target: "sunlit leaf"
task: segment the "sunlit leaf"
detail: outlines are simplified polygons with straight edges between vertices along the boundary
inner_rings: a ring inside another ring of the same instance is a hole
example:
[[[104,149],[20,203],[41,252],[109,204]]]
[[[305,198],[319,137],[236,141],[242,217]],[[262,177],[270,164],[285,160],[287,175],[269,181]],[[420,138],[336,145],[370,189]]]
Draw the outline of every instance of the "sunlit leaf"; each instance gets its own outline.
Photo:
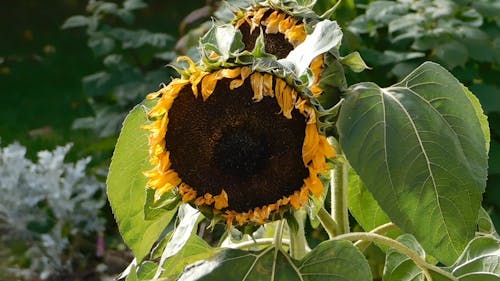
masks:
[[[137,105],[129,114],[124,122],[123,128],[118,139],[112,159],[107,180],[107,194],[122,237],[127,246],[131,248],[138,261],[141,261],[151,249],[152,245],[156,241],[163,230],[169,223],[176,211],[175,210],[165,212],[155,220],[145,220],[144,207],[146,196],[146,185],[147,179],[142,173],[151,168],[149,161],[147,131],[141,128],[141,125],[145,124],[147,119],[144,105]]]
[[[371,272],[365,257],[348,241],[328,241],[320,244],[300,261],[293,260],[288,254],[274,247],[270,247],[260,251],[246,251],[230,249],[225,250],[211,258],[192,265],[186,269],[179,279],[180,281],[211,280],[231,280],[235,281],[242,280],[248,281],[259,280],[291,281],[350,280],[364,281],[372,280]]]
[[[478,237],[471,241],[466,248],[453,267],[452,273],[461,280],[500,280],[500,240],[490,237]],[[490,279],[494,277],[495,275],[497,279]]]
[[[304,42],[291,51],[285,59],[281,59],[280,62],[291,67],[298,76],[302,76],[305,72],[314,58],[319,55],[339,47],[342,39],[342,32],[338,24],[334,21],[324,20],[317,24],[312,34],[309,34],[306,38]]]
[[[489,152],[490,144],[490,130],[487,117],[484,113],[479,100],[468,88],[464,87],[463,87],[466,94],[473,106],[477,117],[480,123],[483,134],[485,139],[486,151]]]
[[[483,208],[481,208],[479,212],[478,225],[478,232],[484,235],[485,234],[496,236],[498,239],[498,235],[496,232],[495,225],[494,225],[490,216],[487,211]]]
[[[181,200],[180,196],[179,196],[172,191],[161,194],[161,196],[155,200],[155,190],[150,188],[146,189],[146,200],[144,208],[145,220],[152,220],[156,219],[161,216],[162,216],[165,211],[169,211],[177,208]]]
[[[342,58],[341,59],[341,63],[347,66],[354,72],[361,72],[366,69],[370,69],[369,68],[363,60],[358,52],[353,52]]]
[[[486,141],[475,109],[463,87],[450,73],[435,63],[425,63],[410,74],[400,83],[388,88],[381,88],[373,83],[361,83],[350,88],[340,112],[338,126],[341,144],[349,162],[391,220],[403,230],[414,235],[427,252],[445,264],[451,265],[464,249],[468,241],[474,236],[481,199],[486,184],[487,166]]]
[[[164,278],[168,280],[176,280],[183,271],[186,266],[200,260],[206,259],[210,257],[216,253],[218,249],[211,248],[203,239],[196,235],[190,235],[189,238],[180,251],[179,251],[174,255],[165,260],[162,265],[162,270],[160,278]]]

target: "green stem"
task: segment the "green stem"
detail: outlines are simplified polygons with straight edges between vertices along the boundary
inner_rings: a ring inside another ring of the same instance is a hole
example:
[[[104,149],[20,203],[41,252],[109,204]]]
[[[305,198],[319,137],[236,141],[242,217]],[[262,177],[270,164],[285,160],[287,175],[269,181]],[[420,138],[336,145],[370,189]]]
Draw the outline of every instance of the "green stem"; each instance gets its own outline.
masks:
[[[342,152],[339,145],[334,145],[338,154],[340,159],[335,163],[334,167],[331,172],[331,213],[332,217],[337,224],[338,228],[337,234],[349,233],[349,222],[348,215],[347,196],[349,166],[347,162],[342,159]],[[335,140],[329,139],[332,145]]]
[[[377,227],[370,231],[369,233],[384,234],[392,230],[398,229],[397,228],[397,227],[394,223],[390,222],[385,224],[384,224]],[[371,243],[371,241],[365,240],[361,240],[354,243],[354,246],[358,247],[359,250],[363,252]]]
[[[242,249],[255,247],[265,245],[270,245],[274,243],[275,242],[275,238],[261,238],[253,240],[252,240],[239,243],[232,246],[230,246],[230,248],[237,249]],[[281,243],[286,245],[289,246],[291,244],[289,239],[281,239]]]
[[[278,249],[282,249],[282,240],[284,225],[285,220],[280,220],[277,225],[273,241],[274,241],[275,247]]]
[[[302,208],[294,212],[294,216],[298,224],[298,231],[293,231],[289,226],[290,238],[290,253],[291,257],[299,260],[303,258],[307,252],[308,247],[305,235],[305,227],[304,223],[307,215],[306,211]]]
[[[323,13],[320,17],[323,19],[330,19],[335,11],[338,7],[341,4],[342,0],[338,0],[335,5],[328,10]]]
[[[330,239],[331,239],[337,235],[338,231],[338,225],[326,210],[323,206],[318,212],[318,218],[320,221],[323,227],[326,231],[328,234]]]
[[[427,280],[432,280],[429,270],[431,270],[449,278],[452,280],[456,280],[456,278],[448,272],[436,266],[429,264],[418,254],[409,248],[405,245],[393,239],[375,233],[353,232],[336,236],[333,240],[347,240],[351,241],[362,240],[367,240],[371,242],[379,243],[390,247],[404,254],[410,258],[414,262],[417,267],[419,267]]]

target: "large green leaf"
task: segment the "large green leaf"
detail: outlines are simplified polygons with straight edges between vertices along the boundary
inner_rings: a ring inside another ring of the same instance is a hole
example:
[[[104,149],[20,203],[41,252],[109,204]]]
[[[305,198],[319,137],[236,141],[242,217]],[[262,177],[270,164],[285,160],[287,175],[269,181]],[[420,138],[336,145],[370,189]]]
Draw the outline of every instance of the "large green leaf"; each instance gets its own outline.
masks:
[[[453,267],[452,273],[461,280],[500,280],[500,241],[492,237],[486,236],[476,238],[469,243],[466,248]]]
[[[390,222],[389,218],[381,208],[361,180],[354,170],[350,169],[349,174],[348,197],[348,204],[349,210],[361,227],[366,231],[370,231],[383,224]]]
[[[434,63],[424,63],[399,83],[389,88],[381,88],[373,83],[362,83],[352,86],[347,94],[339,115],[338,127],[340,142],[348,160],[389,217],[404,231],[413,234],[426,250],[442,262],[448,265],[452,264],[464,249],[467,243],[474,235],[482,194],[486,185],[487,165],[486,139],[475,109],[463,87],[448,71]]]
[[[212,258],[193,265],[185,270],[179,280],[183,281],[188,280],[192,281],[199,280],[229,280],[236,281],[240,280],[251,281],[255,280],[292,281],[299,280],[303,281],[338,280],[348,280],[367,281],[372,280],[371,272],[368,263],[364,257],[349,241],[328,241],[320,244],[300,261],[293,260],[283,251],[274,247],[270,247],[260,251],[247,251],[228,249],[221,252]]]
[[[142,172],[151,168],[149,161],[147,131],[140,127],[147,122],[146,109],[144,105],[137,105],[129,114],[125,120],[114,151],[107,180],[107,195],[121,234],[124,241],[132,250],[138,261],[141,261],[148,253],[156,240],[175,214],[176,210],[165,211],[163,214],[159,215],[153,220],[145,220],[144,207],[146,196],[146,184],[147,180]]]
[[[384,271],[383,281],[420,281],[424,280],[424,276],[421,269],[417,267],[413,261],[410,258],[394,249],[389,249],[387,253]],[[425,260],[425,253],[416,239],[410,234],[405,234],[397,238],[397,242],[398,241],[405,245],[409,248],[417,253]]]

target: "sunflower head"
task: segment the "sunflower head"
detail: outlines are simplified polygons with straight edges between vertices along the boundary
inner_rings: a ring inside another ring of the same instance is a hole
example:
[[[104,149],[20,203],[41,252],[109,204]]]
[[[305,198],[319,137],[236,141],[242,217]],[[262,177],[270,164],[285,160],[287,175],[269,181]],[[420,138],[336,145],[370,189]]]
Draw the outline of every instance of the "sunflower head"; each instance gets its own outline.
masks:
[[[232,23],[241,34],[241,39],[244,46],[244,50],[251,52],[259,48],[259,44],[263,45],[262,49],[267,53],[274,56],[278,59],[285,59],[296,47],[304,42],[307,36],[314,28],[317,23],[322,19],[308,7],[298,4],[297,1],[286,1],[286,5],[281,1],[264,1],[239,11]],[[315,78],[311,79],[310,91],[315,97],[319,97],[325,93],[325,90],[329,91],[329,96],[321,99],[328,100],[328,104],[336,104],[340,99],[340,90],[346,86],[343,69],[338,61],[339,57],[338,53],[338,49],[331,49],[326,52],[318,55],[310,64],[310,71]],[[331,76],[326,73],[327,67],[336,66],[336,79],[331,80]]]
[[[245,45],[245,50],[252,51],[255,47],[258,37],[262,35],[265,46],[265,51],[270,54],[275,55],[278,59],[285,58],[289,53],[295,47],[304,41],[306,37],[306,26],[304,20],[296,18],[291,14],[279,9],[258,4],[238,13],[234,21],[234,25],[239,29],[242,34],[243,41]]]
[[[148,187],[154,189],[157,197],[167,192],[176,191],[183,201],[196,206],[209,217],[222,220],[230,226],[244,227],[249,225],[259,225],[282,217],[287,211],[300,208],[308,202],[310,196],[317,196],[323,192],[323,185],[318,177],[328,169],[327,160],[335,155],[325,136],[320,134],[316,122],[316,111],[302,93],[284,79],[272,73],[244,65],[210,71],[206,71],[187,58],[180,58],[189,62],[190,67],[184,71],[182,77],[175,79],[156,93],[151,94],[147,97],[155,100],[156,104],[149,112],[150,123],[144,127],[149,130],[150,160],[154,168],[144,173],[149,178]]]

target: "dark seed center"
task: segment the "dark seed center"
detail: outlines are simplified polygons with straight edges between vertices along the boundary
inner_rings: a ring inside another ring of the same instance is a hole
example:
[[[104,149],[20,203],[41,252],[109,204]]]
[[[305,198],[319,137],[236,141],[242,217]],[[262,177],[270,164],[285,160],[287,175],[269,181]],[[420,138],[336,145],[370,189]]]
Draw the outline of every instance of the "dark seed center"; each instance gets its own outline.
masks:
[[[175,170],[183,181],[197,191],[198,196],[203,196],[206,192],[216,196],[224,189],[228,196],[229,204],[228,209],[243,212],[272,203],[299,190],[309,173],[302,160],[302,148],[305,136],[306,119],[294,109],[291,120],[286,118],[280,113],[280,107],[274,98],[266,97],[259,102],[254,102],[252,98],[254,94],[248,78],[242,86],[234,90],[230,89],[230,79],[221,79],[212,94],[205,102],[201,97],[195,98],[190,87],[185,87],[179,94],[168,113],[169,122],[166,137],[166,147],[170,154],[171,168]]]
[[[270,157],[270,152],[263,138],[252,134],[242,127],[238,127],[236,128],[231,128],[224,133],[215,147],[215,161],[218,167],[226,173],[234,176],[245,177],[251,176],[266,166],[267,159]]]

